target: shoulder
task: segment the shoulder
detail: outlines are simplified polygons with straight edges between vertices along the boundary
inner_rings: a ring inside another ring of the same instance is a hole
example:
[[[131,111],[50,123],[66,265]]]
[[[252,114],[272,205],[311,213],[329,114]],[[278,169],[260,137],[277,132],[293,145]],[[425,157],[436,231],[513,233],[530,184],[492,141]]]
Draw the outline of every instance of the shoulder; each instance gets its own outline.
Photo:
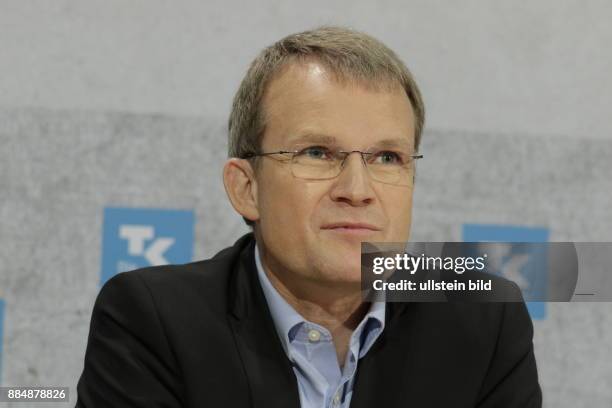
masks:
[[[532,324],[525,305],[521,291],[516,283],[499,276],[482,272],[473,272],[465,277],[474,282],[488,283],[490,290],[475,290],[466,294],[462,297],[455,298],[449,297],[453,318],[463,322],[478,333],[484,334],[488,339],[496,339],[507,334],[507,328],[511,327],[511,331],[525,332],[530,337],[532,332]]]
[[[250,242],[250,238],[248,234],[241,238],[232,246],[224,249],[211,258],[186,264],[168,265],[148,267],[117,274],[104,284],[98,296],[97,303],[128,303],[132,305],[140,302],[152,303],[158,311],[177,312],[197,308],[204,311],[220,312],[225,310],[227,303],[227,296],[235,265],[241,253]]]
[[[533,332],[533,326],[519,288],[515,283],[500,277],[480,272],[470,275],[469,280],[491,281],[492,294],[482,295],[476,294],[472,295],[456,291],[446,291],[443,300],[424,302],[406,302],[391,306],[391,314],[398,313],[400,317],[401,327],[418,326],[423,333],[428,333],[432,336],[442,336],[452,341],[465,345],[494,346],[500,339],[516,336],[531,339]]]

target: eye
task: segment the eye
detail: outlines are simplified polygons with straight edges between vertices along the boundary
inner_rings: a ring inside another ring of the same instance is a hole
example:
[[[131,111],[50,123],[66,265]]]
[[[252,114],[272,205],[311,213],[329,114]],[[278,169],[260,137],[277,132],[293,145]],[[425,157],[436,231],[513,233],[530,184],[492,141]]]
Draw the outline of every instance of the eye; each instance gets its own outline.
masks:
[[[311,146],[301,150],[298,155],[311,159],[318,159],[327,160],[332,158],[331,152],[328,148],[321,146]]]
[[[399,153],[391,151],[382,151],[373,155],[373,161],[378,164],[403,164],[402,156]]]

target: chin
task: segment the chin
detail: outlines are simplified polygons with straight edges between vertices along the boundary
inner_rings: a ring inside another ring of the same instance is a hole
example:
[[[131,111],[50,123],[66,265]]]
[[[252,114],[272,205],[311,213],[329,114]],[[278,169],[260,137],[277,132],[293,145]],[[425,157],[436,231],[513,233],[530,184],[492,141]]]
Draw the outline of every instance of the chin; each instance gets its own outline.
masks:
[[[354,282],[359,283],[361,280],[361,257],[360,244],[357,250],[340,250],[331,252],[327,250],[324,256],[321,257],[321,272],[330,278],[330,280],[347,283],[350,282]]]

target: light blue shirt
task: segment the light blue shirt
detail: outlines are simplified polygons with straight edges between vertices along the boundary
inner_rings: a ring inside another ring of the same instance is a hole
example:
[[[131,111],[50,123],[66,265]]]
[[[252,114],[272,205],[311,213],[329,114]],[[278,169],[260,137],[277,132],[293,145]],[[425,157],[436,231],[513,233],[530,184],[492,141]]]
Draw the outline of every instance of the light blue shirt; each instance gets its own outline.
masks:
[[[255,259],[260,282],[278,334],[285,352],[292,363],[298,384],[299,395],[302,408],[349,408],[359,358],[363,358],[384,329],[385,319],[385,302],[373,302],[369,311],[352,334],[343,369],[339,366],[335,347],[330,333],[326,328],[306,320],[279,294],[268,278],[262,266],[257,245],[255,245]]]

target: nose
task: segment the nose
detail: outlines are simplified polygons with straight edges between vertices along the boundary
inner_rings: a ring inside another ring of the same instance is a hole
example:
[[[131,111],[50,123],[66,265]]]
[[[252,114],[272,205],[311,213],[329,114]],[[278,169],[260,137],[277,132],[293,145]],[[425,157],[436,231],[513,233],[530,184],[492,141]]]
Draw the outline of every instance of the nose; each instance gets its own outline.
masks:
[[[359,152],[351,152],[346,158],[340,173],[335,181],[330,192],[332,200],[339,202],[344,202],[353,206],[365,206],[370,204],[375,200],[375,195],[372,187],[370,175],[361,155]]]

